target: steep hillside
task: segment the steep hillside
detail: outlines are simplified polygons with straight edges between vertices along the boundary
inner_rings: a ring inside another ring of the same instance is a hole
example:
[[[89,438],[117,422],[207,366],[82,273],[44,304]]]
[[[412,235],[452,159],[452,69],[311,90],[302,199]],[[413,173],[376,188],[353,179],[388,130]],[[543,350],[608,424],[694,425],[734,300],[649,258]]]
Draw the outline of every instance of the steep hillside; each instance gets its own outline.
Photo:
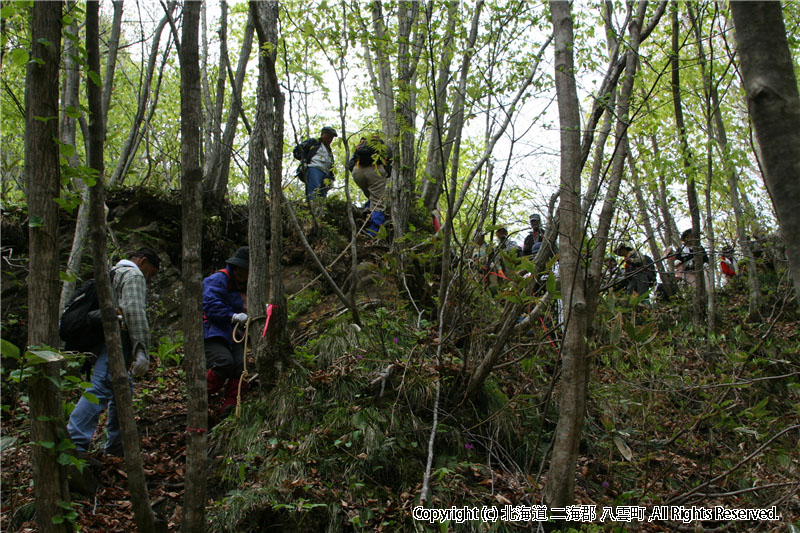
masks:
[[[257,376],[243,403],[241,416],[220,420],[212,410],[208,514],[210,531],[507,531],[530,530],[538,513],[557,415],[560,335],[555,307],[533,326],[511,337],[498,365],[475,396],[464,396],[469,370],[490,345],[505,302],[516,297],[514,284],[488,289],[465,263],[444,312],[447,327],[440,332],[435,306],[438,294],[436,241],[417,239],[401,260],[383,242],[359,242],[362,324],[358,327],[316,273],[309,256],[290,228],[285,232],[284,276],[288,294],[292,362],[274,388],[260,387]],[[576,501],[587,520],[573,524],[584,531],[621,529],[652,531],[692,530],[781,531],[800,526],[800,387],[799,311],[783,271],[763,270],[767,301],[761,323],[746,324],[746,289],[736,284],[718,293],[718,329],[710,335],[691,326],[689,298],[685,293],[653,308],[637,307],[610,293],[603,298],[591,355],[592,377],[577,477]],[[183,487],[186,409],[179,317],[179,203],[173,198],[155,198],[132,191],[116,191],[109,199],[111,227],[121,248],[147,242],[169,258],[150,295],[155,344],[151,373],[135,387],[135,400],[151,500],[157,513],[169,520],[170,530],[179,530]],[[9,380],[4,360],[3,386],[2,531],[33,531],[25,389]],[[76,495],[77,522],[87,531],[132,531],[133,527],[122,459],[97,456],[100,487],[95,498]],[[24,212],[3,212],[3,339],[24,339]],[[318,230],[310,219],[303,223],[315,250],[339,284],[348,285],[348,271],[346,206],[331,200]],[[233,208],[204,221],[204,269],[209,273],[246,240],[247,214],[244,208]],[[683,522],[680,515],[653,515],[663,505],[713,509],[777,508],[780,520],[736,521],[724,514]],[[496,510],[498,517],[431,524],[417,510],[428,460],[431,464],[429,508]],[[81,391],[72,389],[65,397],[75,402]]]

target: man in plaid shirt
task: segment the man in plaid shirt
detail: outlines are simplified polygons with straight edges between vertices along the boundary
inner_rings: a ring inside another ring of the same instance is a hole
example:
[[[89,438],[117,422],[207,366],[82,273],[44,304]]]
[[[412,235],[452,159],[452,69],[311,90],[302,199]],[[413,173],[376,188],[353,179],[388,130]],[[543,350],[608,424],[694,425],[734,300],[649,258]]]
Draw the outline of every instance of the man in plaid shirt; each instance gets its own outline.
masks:
[[[142,248],[130,255],[129,259],[119,261],[112,269],[113,278],[112,287],[115,306],[122,317],[121,329],[123,350],[126,366],[130,363],[131,356],[136,355],[129,373],[134,377],[142,377],[148,369],[150,337],[149,326],[146,314],[146,281],[150,281],[157,272],[160,266],[159,256],[150,248]],[[71,438],[78,451],[85,453],[95,432],[100,415],[108,405],[107,440],[104,451],[109,455],[122,456],[122,446],[121,433],[111,381],[112,377],[108,361],[108,351],[104,342],[96,351],[98,356],[93,368],[91,386],[86,392],[95,396],[99,403],[90,402],[85,395],[81,397],[70,417],[67,428]]]

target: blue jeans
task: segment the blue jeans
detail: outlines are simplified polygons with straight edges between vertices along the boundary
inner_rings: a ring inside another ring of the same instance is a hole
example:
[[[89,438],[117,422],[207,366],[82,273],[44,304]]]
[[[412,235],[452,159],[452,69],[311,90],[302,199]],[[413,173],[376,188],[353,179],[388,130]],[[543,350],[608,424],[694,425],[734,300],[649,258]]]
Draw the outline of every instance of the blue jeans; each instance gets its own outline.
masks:
[[[316,167],[308,167],[306,171],[306,194],[308,199],[311,200],[315,198],[317,194],[325,199],[331,186],[325,185],[324,180],[330,179],[329,174],[321,169]]]
[[[114,449],[121,449],[122,443],[120,426],[111,382],[112,378],[108,362],[108,354],[107,347],[103,345],[92,372],[91,386],[86,392],[95,395],[98,400],[97,404],[91,402],[84,395],[80,398],[69,419],[67,430],[78,451],[86,452],[97,427],[99,417],[108,405],[107,439],[105,447],[106,451]],[[130,390],[132,395],[132,384],[129,379]]]

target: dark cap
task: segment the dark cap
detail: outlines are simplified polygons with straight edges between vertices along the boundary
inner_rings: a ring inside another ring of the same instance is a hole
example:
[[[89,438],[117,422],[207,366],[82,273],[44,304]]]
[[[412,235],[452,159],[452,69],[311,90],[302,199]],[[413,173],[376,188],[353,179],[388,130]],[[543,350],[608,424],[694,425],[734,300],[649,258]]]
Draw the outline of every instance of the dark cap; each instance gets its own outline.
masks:
[[[243,246],[238,249],[233,256],[226,261],[227,264],[232,265],[249,271],[249,246]]]
[[[142,247],[132,254],[131,253],[131,257],[142,257],[146,258],[151,265],[157,270],[160,268],[160,259],[157,253],[152,249],[148,247]]]
[[[321,129],[321,133],[328,133],[334,137],[337,137],[338,135],[335,129],[329,126],[326,126]]]
[[[539,214],[537,213],[532,213],[529,220],[532,221],[534,220],[541,221],[541,218]]]
[[[628,244],[623,242],[619,244],[616,248],[614,252],[617,255],[624,255],[626,251],[632,251],[633,249]]]

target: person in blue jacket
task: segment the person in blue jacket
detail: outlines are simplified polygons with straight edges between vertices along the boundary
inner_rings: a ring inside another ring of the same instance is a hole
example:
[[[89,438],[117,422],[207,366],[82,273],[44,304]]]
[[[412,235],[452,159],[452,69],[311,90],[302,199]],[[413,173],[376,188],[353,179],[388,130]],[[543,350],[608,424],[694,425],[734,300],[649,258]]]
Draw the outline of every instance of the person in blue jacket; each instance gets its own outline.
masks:
[[[227,381],[224,400],[221,409],[222,416],[227,416],[236,405],[239,383],[243,368],[243,344],[234,342],[233,331],[235,324],[246,324],[248,317],[246,313],[245,298],[249,268],[249,248],[245,246],[238,249],[234,255],[226,261],[225,268],[219,270],[204,279],[202,304],[203,312],[205,356],[208,368],[206,376],[209,396],[220,391]],[[242,382],[242,391],[246,390],[248,383]]]

